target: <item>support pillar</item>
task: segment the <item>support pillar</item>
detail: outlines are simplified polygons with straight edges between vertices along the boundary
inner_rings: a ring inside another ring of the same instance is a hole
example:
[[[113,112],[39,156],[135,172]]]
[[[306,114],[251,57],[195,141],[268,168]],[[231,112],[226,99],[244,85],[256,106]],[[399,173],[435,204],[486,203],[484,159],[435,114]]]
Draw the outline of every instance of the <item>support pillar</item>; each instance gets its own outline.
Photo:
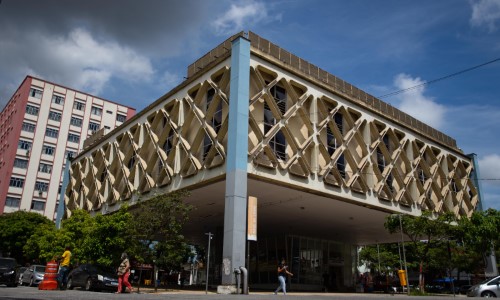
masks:
[[[230,87],[229,116],[228,145],[226,167],[226,179],[224,223],[222,274],[222,285],[218,289],[218,293],[234,293],[235,283],[234,269],[245,265],[246,229],[247,205],[247,171],[248,149],[249,95],[250,53],[250,41],[241,36],[232,41]]]

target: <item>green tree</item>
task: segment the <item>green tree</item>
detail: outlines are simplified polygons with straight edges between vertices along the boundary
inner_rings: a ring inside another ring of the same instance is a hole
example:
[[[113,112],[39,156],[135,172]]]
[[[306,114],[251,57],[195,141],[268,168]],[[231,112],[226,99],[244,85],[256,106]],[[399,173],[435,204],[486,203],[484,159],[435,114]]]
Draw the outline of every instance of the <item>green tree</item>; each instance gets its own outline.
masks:
[[[133,216],[131,225],[133,236],[142,243],[134,244],[138,247],[134,250],[135,257],[140,261],[148,261],[167,268],[177,267],[186,259],[187,255],[190,251],[181,232],[183,225],[187,222],[189,212],[193,209],[191,205],[184,203],[183,199],[189,195],[187,191],[182,190],[165,194],[157,195],[132,207],[130,212]]]
[[[419,289],[424,292],[424,271],[433,265],[429,263],[435,250],[442,247],[443,243],[448,241],[453,231],[451,225],[455,220],[454,215],[450,213],[442,214],[436,218],[432,218],[430,212],[423,212],[421,216],[417,217],[406,215],[392,215],[387,218],[385,224],[386,229],[391,233],[395,233],[400,232],[400,220],[402,226],[403,234],[407,236],[410,240],[412,253],[418,261],[420,273],[419,280]],[[446,265],[451,264],[446,259]]]
[[[366,246],[362,248],[359,254],[360,261],[360,265],[364,265],[378,273],[388,273],[400,268],[400,259],[398,249],[398,244],[391,243],[393,244],[387,244],[373,245]]]
[[[92,227],[87,230],[81,245],[81,259],[86,262],[93,262],[103,266],[112,267],[116,266],[120,260],[121,252],[133,250],[136,241],[131,234],[130,225],[132,216],[128,211],[128,206],[122,206],[118,211],[111,214],[103,215],[98,215],[92,219]]]
[[[37,228],[45,224],[46,225],[52,224],[52,221],[38,213],[22,211],[18,211],[11,213],[7,213],[0,215],[0,252],[5,256],[14,257],[20,264],[24,263],[28,260],[23,254],[23,248],[27,241],[35,232]]]
[[[467,254],[467,261],[470,262],[471,266],[475,266],[472,271],[480,272],[485,267],[484,262],[484,257],[490,254],[493,249],[497,250],[500,246],[500,212],[494,209],[489,209],[485,211],[475,211],[470,218],[464,218],[460,219],[456,234],[457,238],[462,242],[463,253]]]

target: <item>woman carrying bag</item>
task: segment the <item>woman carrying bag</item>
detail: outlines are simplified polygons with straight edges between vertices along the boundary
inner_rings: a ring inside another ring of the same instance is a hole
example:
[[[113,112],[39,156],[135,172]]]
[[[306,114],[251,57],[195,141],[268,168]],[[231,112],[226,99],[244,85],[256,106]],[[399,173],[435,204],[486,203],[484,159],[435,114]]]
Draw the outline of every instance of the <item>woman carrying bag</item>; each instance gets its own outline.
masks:
[[[126,287],[126,291],[130,293],[133,289],[131,285],[128,280],[128,279],[130,275],[130,263],[127,255],[124,251],[121,256],[122,261],[119,266],[117,270],[118,280],[118,289],[116,293],[121,293],[122,291],[122,282],[125,287]]]

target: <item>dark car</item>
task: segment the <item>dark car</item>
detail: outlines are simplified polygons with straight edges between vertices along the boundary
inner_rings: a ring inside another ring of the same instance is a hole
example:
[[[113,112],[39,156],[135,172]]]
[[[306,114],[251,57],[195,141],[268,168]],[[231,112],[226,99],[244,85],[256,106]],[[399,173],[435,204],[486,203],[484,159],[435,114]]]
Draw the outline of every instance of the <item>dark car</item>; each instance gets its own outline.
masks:
[[[18,285],[17,266],[18,266],[16,261],[14,258],[10,258],[0,257],[0,284],[5,284],[9,287],[15,287]]]
[[[83,288],[88,291],[97,291],[106,290],[115,291],[117,290],[118,282],[117,275],[111,270],[94,265],[90,264],[82,264],[76,268],[71,271],[68,276],[67,286],[68,290],[77,287]]]

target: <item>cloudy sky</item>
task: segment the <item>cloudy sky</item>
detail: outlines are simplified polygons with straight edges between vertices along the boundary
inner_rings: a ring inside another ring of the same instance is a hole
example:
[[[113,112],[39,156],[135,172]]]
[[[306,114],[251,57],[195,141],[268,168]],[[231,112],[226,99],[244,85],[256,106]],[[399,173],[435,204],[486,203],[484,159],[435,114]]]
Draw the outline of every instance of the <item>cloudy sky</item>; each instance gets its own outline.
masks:
[[[376,96],[382,96],[398,90],[414,87],[500,58],[500,0],[378,0],[374,1],[354,0],[254,0],[240,1],[218,0],[186,0],[180,1],[138,0],[64,0],[0,0],[0,110],[27,74],[32,75],[134,107],[140,110],[181,82],[187,71],[187,66],[231,35],[241,30],[252,31],[314,64]],[[467,72],[382,99],[455,138],[465,153],[477,153],[479,160],[484,206],[500,209],[500,60]]]

